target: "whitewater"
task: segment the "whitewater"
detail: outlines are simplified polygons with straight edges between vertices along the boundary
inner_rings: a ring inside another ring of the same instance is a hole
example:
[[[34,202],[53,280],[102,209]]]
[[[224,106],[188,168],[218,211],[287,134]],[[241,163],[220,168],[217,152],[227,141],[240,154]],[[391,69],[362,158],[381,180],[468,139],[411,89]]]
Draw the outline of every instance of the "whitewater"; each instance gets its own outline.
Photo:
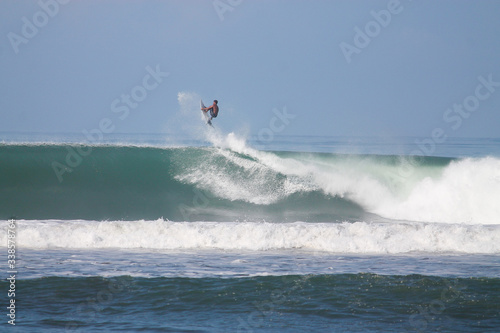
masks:
[[[73,171],[64,176],[68,179],[58,185],[53,170],[53,161],[64,161],[68,150],[90,150],[78,144],[38,144],[2,145],[0,151],[5,157],[0,169],[5,176],[2,191],[6,198],[0,203],[5,219],[18,212],[20,217],[31,218],[50,217],[125,219],[127,215],[145,219],[163,218],[180,222],[203,216],[215,221],[228,222],[235,218],[241,220],[256,218],[261,221],[316,222],[351,221],[361,219],[478,225],[499,224],[500,208],[500,159],[492,156],[469,158],[420,157],[418,163],[406,156],[384,155],[351,155],[305,152],[260,151],[253,148],[243,139],[232,133],[225,136],[212,131],[209,136],[212,147],[160,147],[121,145],[103,145],[91,147],[92,153]],[[44,201],[43,194],[55,196],[56,204],[42,212],[38,206]],[[22,161],[34,155],[43,156],[36,169],[31,165],[19,165]],[[262,214],[246,214],[260,209]],[[122,193],[123,188],[138,192]],[[66,209],[68,205],[77,206],[74,210]],[[28,204],[23,198],[35,199]],[[155,207],[148,212],[147,208],[155,203]]]
[[[500,159],[492,157],[479,158],[451,159],[444,164],[429,158],[420,158],[423,162],[412,162],[408,157],[354,156],[332,156],[317,154],[299,154],[286,157],[253,149],[233,133],[223,137],[214,132],[209,132],[209,138],[216,148],[212,153],[211,159],[222,157],[227,161],[223,166],[209,163],[208,170],[210,177],[205,177],[202,168],[196,168],[178,178],[209,190],[222,197],[232,200],[241,200],[257,204],[271,204],[296,193],[319,191],[329,196],[345,198],[359,205],[365,210],[385,218],[426,222],[484,224],[499,224],[500,207],[497,203],[500,196]],[[230,163],[244,170],[244,176],[236,181],[224,166]],[[279,187],[268,181],[277,178],[283,174],[286,178]]]
[[[1,239],[6,242],[7,219],[15,216],[20,226],[19,247],[36,249],[69,248],[95,249],[112,248],[135,249],[237,249],[257,251],[299,249],[340,253],[410,253],[415,252],[500,253],[500,241],[500,159],[494,156],[472,157],[421,157],[417,160],[401,155],[340,154],[288,151],[267,151],[255,149],[247,140],[232,133],[224,134],[216,130],[205,131],[207,146],[167,146],[114,143],[90,146],[92,153],[59,185],[51,167],[54,161],[64,161],[69,147],[73,150],[91,150],[82,143],[10,143],[0,146],[4,162],[0,167],[3,175],[1,191],[4,198],[0,204],[3,219]],[[21,164],[31,156],[39,156],[36,168],[31,164]]]
[[[18,246],[28,249],[125,249],[176,250],[180,249],[203,250],[246,250],[257,251],[280,250],[284,251],[298,249],[310,251],[321,251],[335,253],[361,254],[408,253],[473,253],[496,254],[500,253],[500,226],[443,225],[433,224],[349,222],[337,223],[307,223],[303,222],[285,223],[251,222],[173,222],[161,220],[153,221],[64,221],[58,220],[28,221],[22,220],[17,222],[19,230]],[[1,241],[7,244],[7,239],[3,237]],[[8,234],[3,227],[3,235]]]
[[[255,331],[311,330],[316,331],[406,331],[439,330],[446,326],[473,332],[495,331],[500,324],[498,304],[500,254],[500,157],[498,139],[451,140],[447,146],[438,148],[435,156],[412,156],[405,152],[415,151],[414,138],[401,138],[390,144],[382,140],[327,137],[278,137],[267,148],[256,138],[200,127],[196,139],[165,138],[160,135],[110,136],[107,141],[92,145],[76,136],[60,139],[4,140],[0,145],[0,243],[9,245],[9,231],[15,225],[16,267],[18,323],[26,331],[37,332],[111,330],[121,327],[133,331],[148,329],[153,321],[172,331],[198,330]],[[52,166],[56,162],[69,168],[60,182]],[[68,153],[87,152],[78,163],[68,164]],[[5,271],[0,287],[8,291]],[[433,318],[421,314],[431,309]]]

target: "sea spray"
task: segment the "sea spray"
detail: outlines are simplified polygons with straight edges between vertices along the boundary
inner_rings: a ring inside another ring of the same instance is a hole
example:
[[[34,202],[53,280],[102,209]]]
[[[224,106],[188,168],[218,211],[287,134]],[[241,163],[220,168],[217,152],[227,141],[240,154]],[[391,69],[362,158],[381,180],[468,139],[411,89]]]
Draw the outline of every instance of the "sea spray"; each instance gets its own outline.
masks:
[[[337,253],[364,254],[395,254],[421,252],[430,253],[461,253],[474,254],[481,253],[496,254],[500,253],[500,226],[495,226],[417,223],[371,223],[367,222],[319,223],[296,222],[290,223],[246,222],[174,222],[161,220],[151,221],[67,221],[56,220],[34,221],[19,220],[18,247],[26,249],[106,249],[110,248],[123,249],[161,249],[165,250],[196,249],[239,250],[264,251],[275,250],[286,251],[296,249]],[[5,242],[5,232],[0,237]],[[7,223],[1,222],[2,227]]]
[[[0,193],[4,199],[0,203],[0,218],[8,219],[13,216],[26,219],[80,219],[93,220],[116,219],[131,220],[164,218],[175,221],[185,220],[180,207],[191,204],[197,191],[203,191],[211,198],[208,204],[189,215],[190,220],[220,221],[333,222],[350,221],[401,220],[427,222],[482,224],[499,224],[500,208],[497,203],[500,193],[500,159],[493,157],[471,158],[452,158],[424,157],[410,178],[401,179],[397,176],[402,160],[397,156],[361,155],[344,155],[324,153],[259,151],[233,133],[227,135],[214,131],[206,138],[211,140],[211,147],[156,147],[112,144],[92,146],[92,153],[60,184],[51,169],[52,160],[64,158],[68,147],[89,149],[83,145],[56,143],[50,145],[28,144],[0,145],[1,165]]]

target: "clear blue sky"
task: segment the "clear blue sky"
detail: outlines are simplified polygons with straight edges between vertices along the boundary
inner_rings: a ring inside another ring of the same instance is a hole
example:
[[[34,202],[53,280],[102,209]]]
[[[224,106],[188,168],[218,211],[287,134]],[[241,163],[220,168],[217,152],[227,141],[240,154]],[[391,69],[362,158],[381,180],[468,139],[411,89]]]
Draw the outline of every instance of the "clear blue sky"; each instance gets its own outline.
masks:
[[[253,134],[270,125],[276,107],[296,116],[280,133],[294,135],[429,136],[434,128],[441,128],[451,136],[478,137],[498,137],[500,132],[500,85],[484,87],[478,77],[500,83],[500,1],[417,0],[388,1],[208,0],[164,1],[100,0],[76,1],[60,4],[54,0],[1,0],[0,5],[0,131],[77,132],[98,127],[101,119],[110,118],[117,132],[173,132],[181,130],[183,121],[191,121],[179,113],[178,92],[195,92],[207,102],[218,98],[221,111],[216,124],[226,131],[248,130]],[[120,99],[123,94],[131,94],[134,88],[138,103],[123,120],[125,104]],[[148,68],[170,73],[156,81],[148,76]],[[455,104],[461,105],[466,102],[470,111],[445,111]],[[357,46],[361,46],[347,58],[341,45]],[[356,36],[356,27],[372,36]],[[378,22],[371,11],[380,15]],[[111,106],[116,99],[115,110]]]

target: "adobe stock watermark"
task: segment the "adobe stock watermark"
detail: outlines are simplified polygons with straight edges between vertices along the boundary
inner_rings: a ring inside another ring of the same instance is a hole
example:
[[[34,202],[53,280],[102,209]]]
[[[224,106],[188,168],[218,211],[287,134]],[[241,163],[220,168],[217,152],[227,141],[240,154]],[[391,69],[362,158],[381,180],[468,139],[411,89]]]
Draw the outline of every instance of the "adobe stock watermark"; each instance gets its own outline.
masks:
[[[258,132],[258,136],[257,145],[263,145],[272,142],[274,139],[275,134],[280,133],[290,124],[292,120],[296,118],[296,115],[287,112],[287,108],[288,107],[284,106],[281,111],[276,108],[272,109],[274,116],[270,119],[268,127],[263,128]]]
[[[26,44],[36,36],[39,32],[39,30],[46,26],[52,18],[53,18],[59,13],[60,5],[67,5],[72,0],[39,0],[37,3],[40,8],[40,10],[34,13],[30,19],[24,15],[21,19],[22,23],[20,34],[9,32],[7,36],[14,51],[17,55],[19,52],[19,46],[22,44]]]
[[[92,150],[92,144],[100,143],[104,139],[104,135],[112,133],[116,128],[115,124],[111,118],[103,117],[99,122],[97,127],[89,130],[85,128],[82,132],[87,140],[88,146],[84,150],[82,146],[73,147],[69,146],[65,147],[68,152],[64,162],[54,161],[52,163],[53,170],[59,182],[63,182],[63,177],[65,173],[70,173],[82,163],[83,158],[91,154]],[[117,114],[119,120],[124,121],[129,115],[131,109],[136,109],[147,97],[149,92],[153,91],[162,83],[164,79],[170,75],[168,72],[161,72],[159,63],[154,69],[148,65],[145,69],[147,73],[142,79],[142,83],[133,87],[128,94],[124,93],[118,98],[114,99],[111,103],[110,108],[111,112]]]
[[[9,298],[6,316],[11,320],[7,320],[7,323],[15,327],[16,315],[16,286],[17,264],[16,259],[17,251],[16,247],[17,245],[16,241],[17,233],[16,225],[16,220],[12,219],[8,219],[7,240],[7,266],[8,268],[7,273],[9,277],[5,279],[9,282],[9,288],[7,292],[8,300]]]
[[[410,176],[414,173],[415,167],[421,163],[424,156],[430,156],[434,154],[438,145],[443,143],[447,140],[449,131],[456,131],[460,129],[463,123],[464,119],[468,119],[471,115],[478,111],[482,103],[491,97],[500,86],[500,82],[493,81],[492,73],[486,77],[480,76],[476,79],[480,82],[476,86],[473,93],[465,97],[461,103],[454,103],[452,107],[447,108],[444,112],[442,116],[443,121],[450,126],[449,130],[443,127],[437,127],[433,129],[428,137],[421,140],[417,139],[414,141],[418,148],[410,152],[410,156],[405,156],[398,170],[398,177],[402,181]]]
[[[455,103],[452,108],[448,108],[443,115],[443,119],[445,123],[452,124],[451,128],[456,131],[461,127],[463,119],[469,118],[471,114],[478,110],[482,101],[488,100],[498,87],[500,87],[500,82],[493,81],[492,74],[489,74],[487,78],[480,76],[477,78],[479,82],[474,91],[474,93],[468,96],[459,104]]]
[[[224,16],[226,12],[231,12],[243,2],[243,0],[214,0],[212,4],[221,22],[225,20]]]
[[[312,275],[303,275],[293,282],[293,286],[273,290],[270,295],[269,299],[252,303],[256,309],[248,315],[246,319],[245,319],[240,316],[237,318],[238,322],[237,333],[253,333],[255,329],[261,328],[264,324],[265,320],[272,320],[272,316],[280,314],[278,307],[283,304],[289,299],[291,299],[290,295],[291,293],[302,289],[307,283],[311,279]],[[287,277],[283,277],[283,282],[286,283]],[[294,301],[298,299],[293,296]]]
[[[339,46],[348,64],[352,63],[352,58],[354,54],[360,54],[362,50],[366,48],[374,38],[379,36],[383,28],[387,28],[395,15],[400,14],[404,8],[399,0],[389,0],[386,8],[378,11],[373,10],[369,13],[373,18],[373,20],[368,21],[362,29],[357,26],[354,27],[354,35],[352,44],[345,42],[341,42]]]
[[[97,314],[103,310],[105,306],[109,306],[116,296],[116,294],[123,292],[134,284],[132,278],[112,278],[104,289],[96,293],[95,297],[87,297],[86,301],[81,302],[77,307],[76,310],[78,316],[78,320],[67,324],[65,328],[66,333],[67,332],[77,331],[83,318],[89,321],[95,320]]]
[[[446,305],[457,300],[461,295],[461,289],[465,288],[457,283],[452,285],[446,280],[446,286],[441,292],[439,298],[433,300],[428,304],[422,305],[417,307],[418,313],[411,314],[409,318],[409,322],[412,328],[418,331],[422,332],[426,332],[429,330],[427,328],[429,323],[439,319],[439,317],[443,315],[443,313],[446,309]]]
[[[207,208],[210,203],[210,200],[215,198],[215,195],[210,193],[209,191],[202,191],[194,187],[193,192],[194,194],[192,202],[192,206],[184,204],[179,204],[178,208],[185,221],[189,221],[192,214],[194,214],[198,211]]]
[[[309,301],[309,296],[300,294],[301,290],[302,293],[315,275],[311,274],[306,266],[301,263],[297,263],[298,271],[293,275],[299,275],[298,277],[292,276],[282,276],[282,286],[271,291],[270,296],[266,299],[252,302],[255,308],[245,319],[240,316],[237,317],[238,322],[237,333],[253,333],[255,328],[258,331],[264,326],[266,321],[272,321],[274,316],[279,316],[281,312],[280,306],[290,300],[298,301],[301,298],[306,297]],[[309,258],[317,257],[322,251],[313,251],[308,253]],[[290,285],[290,279],[292,280]]]

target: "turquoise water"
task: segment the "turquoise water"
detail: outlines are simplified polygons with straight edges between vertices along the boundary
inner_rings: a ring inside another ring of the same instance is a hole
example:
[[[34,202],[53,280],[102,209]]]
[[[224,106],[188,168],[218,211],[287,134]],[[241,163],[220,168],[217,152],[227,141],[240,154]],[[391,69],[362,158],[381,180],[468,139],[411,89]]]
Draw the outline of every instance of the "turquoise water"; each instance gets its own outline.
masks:
[[[4,136],[0,145],[0,223],[2,244],[8,244],[9,219],[16,219],[16,327],[8,327],[23,332],[163,331],[182,332],[400,332],[404,331],[493,332],[500,330],[500,207],[500,142],[495,139],[451,139],[439,146],[422,145],[426,138],[395,138],[389,139],[314,137],[279,137],[265,145],[256,138],[247,139],[215,132],[200,140],[164,137],[159,135],[113,136],[98,145],[89,145],[78,136]],[[9,286],[6,269],[0,287],[7,293]],[[7,264],[7,247],[1,256]],[[409,155],[420,150],[421,158]]]

